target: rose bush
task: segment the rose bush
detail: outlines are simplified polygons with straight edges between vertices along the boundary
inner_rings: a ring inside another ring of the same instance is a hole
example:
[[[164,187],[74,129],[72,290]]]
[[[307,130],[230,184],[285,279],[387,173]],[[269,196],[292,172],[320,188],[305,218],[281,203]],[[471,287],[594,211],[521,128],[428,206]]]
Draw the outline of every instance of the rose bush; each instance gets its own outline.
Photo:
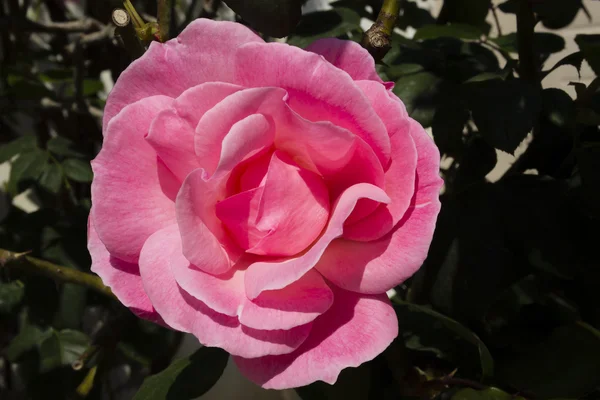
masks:
[[[305,385],[318,380],[333,383],[343,368],[359,365],[381,353],[397,335],[399,325],[385,292],[411,276],[422,264],[430,244],[440,204],[439,152],[422,127],[408,116],[402,103],[376,74],[373,59],[357,43],[332,39],[319,40],[305,50],[278,43],[266,43],[243,25],[199,19],[169,43],[153,43],[145,54],[120,75],[105,107],[103,148],[93,163],[92,206],[88,229],[88,246],[93,262],[92,268],[124,304],[141,317],[193,334],[206,346],[219,346],[231,354],[244,375],[266,388],[285,388]]]

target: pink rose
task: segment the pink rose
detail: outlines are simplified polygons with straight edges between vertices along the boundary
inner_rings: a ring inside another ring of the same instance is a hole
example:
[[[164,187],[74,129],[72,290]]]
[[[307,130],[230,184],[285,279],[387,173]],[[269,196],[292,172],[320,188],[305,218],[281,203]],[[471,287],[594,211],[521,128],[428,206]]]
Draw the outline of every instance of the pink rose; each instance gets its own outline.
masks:
[[[243,374],[264,387],[280,389],[305,385],[318,380],[334,384],[341,369],[360,365],[381,353],[398,334],[398,322],[385,292],[407,279],[420,267],[428,251],[440,205],[439,152],[422,127],[408,116],[403,104],[377,76],[371,56],[356,43],[332,39],[319,40],[306,50],[278,43],[266,43],[243,25],[200,19],[191,24],[179,37],[164,44],[153,43],[145,55],[123,72],[110,95],[104,113],[104,146],[93,163],[92,207],[89,228],[89,247],[95,271],[127,307],[140,316],[195,335],[204,345],[221,347],[231,354]]]

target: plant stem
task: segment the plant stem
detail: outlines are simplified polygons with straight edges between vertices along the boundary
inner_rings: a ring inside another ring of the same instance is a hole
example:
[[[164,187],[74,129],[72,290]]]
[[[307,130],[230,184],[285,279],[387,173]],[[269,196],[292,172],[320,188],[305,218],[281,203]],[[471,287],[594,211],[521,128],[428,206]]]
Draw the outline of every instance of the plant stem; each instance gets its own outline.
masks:
[[[490,8],[497,30],[497,36],[503,36],[503,35],[496,8],[496,6],[492,4],[491,3]]]
[[[166,42],[169,38],[169,34],[171,22],[172,14],[173,0],[157,0],[158,19],[159,31],[159,38],[161,42]]]
[[[366,48],[373,57],[376,62],[380,61],[391,48],[391,38],[394,27],[400,11],[400,0],[385,0],[378,15],[377,19],[374,23],[364,34],[361,42],[362,46]]]
[[[116,26],[115,31],[116,35],[120,38],[123,46],[127,51],[132,59],[134,60],[142,56],[146,50],[140,41],[133,23],[132,22],[132,18],[136,18],[137,13],[132,14],[126,10],[120,9],[114,9],[112,16],[113,22]],[[124,2],[125,6],[128,7],[129,2]]]
[[[73,283],[81,285],[114,299],[116,298],[110,289],[102,283],[101,279],[94,275],[71,268],[68,268],[51,263],[47,261],[28,256],[22,253],[17,253],[2,249],[0,249],[0,268],[13,268],[29,272],[30,273],[47,277],[63,283]]]
[[[535,55],[534,42],[534,28],[536,23],[531,2],[528,0],[520,0],[517,15],[517,36],[519,60],[519,73],[522,78],[538,86],[540,85],[540,81],[538,77],[538,69]]]

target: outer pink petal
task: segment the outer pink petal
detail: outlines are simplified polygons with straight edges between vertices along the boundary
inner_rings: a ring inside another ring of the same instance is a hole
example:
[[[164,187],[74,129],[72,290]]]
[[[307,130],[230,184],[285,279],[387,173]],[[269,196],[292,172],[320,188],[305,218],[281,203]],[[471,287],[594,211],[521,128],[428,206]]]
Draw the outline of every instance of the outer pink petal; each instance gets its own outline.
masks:
[[[188,175],[183,183],[176,200],[177,220],[181,234],[183,253],[189,262],[206,272],[213,274],[221,274],[228,271],[241,253],[240,249],[231,239],[223,227],[221,221],[216,217],[215,204],[224,197],[224,185],[221,181],[207,180],[205,170],[197,169]]]
[[[271,356],[251,359],[234,356],[234,361],[244,375],[263,387],[271,389],[282,389],[303,386],[320,380],[334,385],[341,370],[348,367],[355,367],[374,358],[386,349],[398,334],[398,323],[393,309],[385,294],[375,296],[361,295],[335,288],[334,293],[335,301],[329,311],[316,319],[310,337],[293,353],[280,356]]]
[[[143,99],[124,108],[110,123],[106,131],[102,149],[92,164],[94,175],[92,186],[92,208],[91,213],[94,224],[100,238],[112,255],[126,261],[136,263],[144,241],[156,231],[175,222],[175,209],[169,193],[163,192],[163,186],[173,189],[172,185],[163,181],[173,179],[157,161],[157,156],[153,149],[144,139],[153,118],[172,103],[172,99],[165,96],[155,96]]]
[[[248,268],[245,279],[246,294],[250,299],[254,299],[264,291],[284,288],[299,279],[315,265],[331,241],[341,236],[343,231],[343,223],[353,210],[359,198],[367,198],[384,203],[389,203],[389,199],[383,190],[372,185],[363,183],[352,186],[343,193],[337,201],[325,232],[308,251],[299,257],[277,262],[258,262],[253,264]]]
[[[381,293],[390,289],[407,279],[421,266],[427,255],[440,207],[439,192],[443,182],[439,176],[439,151],[423,129],[416,121],[411,120],[411,135],[417,148],[418,160],[416,179],[416,189],[411,204],[402,219],[389,234],[375,241],[369,242],[361,242],[339,239],[332,242],[322,256],[315,268],[331,281],[340,287],[362,293]]]
[[[154,306],[167,324],[177,330],[193,333],[203,345],[211,347],[220,347],[232,354],[250,358],[268,355],[286,354],[297,348],[308,337],[312,324],[307,324],[287,331],[281,330],[270,331],[247,328],[240,324],[237,318],[217,313],[200,301],[194,298],[178,286],[169,267],[171,260],[182,257],[177,226],[171,226],[157,232],[149,238],[145,244],[140,257],[140,271],[144,287]]]
[[[381,83],[383,82],[378,75],[375,69],[375,62],[371,55],[360,45],[354,41],[332,38],[318,39],[305,49],[323,56],[330,63],[346,72],[355,80],[369,80]]]
[[[392,150],[391,164],[385,173],[385,190],[391,199],[391,203],[387,205],[380,205],[378,209],[365,218],[357,222],[349,220],[344,229],[344,238],[352,240],[369,241],[378,239],[388,233],[402,217],[406,211],[414,194],[414,184],[417,162],[417,153],[414,142],[410,133],[411,123],[405,108],[402,103],[391,98],[383,85],[372,81],[358,81],[357,84],[369,98],[374,108],[386,126],[391,138]]]
[[[269,233],[258,243],[247,252],[254,254],[276,256],[288,256],[296,254],[305,249],[317,238],[326,224],[329,216],[329,198],[326,185],[320,176],[310,171],[299,168],[285,153],[278,151],[273,153],[267,174],[263,193],[261,198],[256,221],[256,227],[260,231]]]
[[[99,238],[92,223],[91,218],[88,221],[88,247],[92,260],[91,270],[102,278],[103,283],[111,288],[112,292],[118,297],[119,301],[137,315],[142,318],[150,320],[154,322],[163,323],[161,318],[154,309],[150,300],[144,291],[138,265],[129,263],[111,256]]]
[[[257,35],[241,24],[228,22],[217,22],[206,19],[198,19],[188,25],[178,37],[163,44],[153,42],[143,56],[136,60],[122,73],[110,94],[104,111],[103,126],[107,126],[110,120],[124,107],[143,98],[159,94],[176,97],[189,88],[207,82],[227,82],[234,83],[233,61],[238,47],[248,42],[264,42]]]
[[[242,304],[247,300],[244,291],[244,272],[243,268],[233,268],[221,275],[212,275],[204,272],[193,265],[182,255],[172,257],[169,263],[174,277],[179,286],[191,295],[202,302],[210,308],[218,313],[234,317],[237,316]]]
[[[288,330],[292,328],[307,324],[325,312],[331,305],[333,301],[333,293],[318,272],[310,271],[297,281],[281,290],[263,292],[256,300],[248,300],[245,294],[244,281],[245,269],[251,261],[248,257],[242,258],[231,270],[224,274],[215,276],[203,272],[192,265],[183,256],[174,257],[169,260],[170,267],[178,285],[188,293],[216,312],[234,317],[238,316],[240,323],[246,327],[261,330]]]
[[[288,329],[311,322],[320,315],[327,311],[333,302],[333,293],[319,273],[314,270],[309,270],[305,275],[295,282],[282,289],[262,292],[260,296],[253,300],[246,299],[239,315],[240,322],[247,326],[259,329]]]
[[[350,76],[330,64],[319,55],[281,43],[249,43],[240,47],[236,55],[235,64],[237,79],[242,85],[250,87],[264,87],[271,86],[284,88],[289,94],[289,104],[293,110],[311,121],[329,121],[356,134],[371,146],[383,166],[387,166],[390,156],[390,143],[383,124],[360,89],[357,88]]]
[[[175,100],[171,108],[165,110],[158,114],[151,126],[147,139],[156,151],[158,155],[178,178],[182,182],[189,172],[202,166],[202,160],[197,159],[194,149],[194,134],[197,123],[204,114],[229,95],[243,88],[242,87],[222,82],[208,82],[186,90]]]

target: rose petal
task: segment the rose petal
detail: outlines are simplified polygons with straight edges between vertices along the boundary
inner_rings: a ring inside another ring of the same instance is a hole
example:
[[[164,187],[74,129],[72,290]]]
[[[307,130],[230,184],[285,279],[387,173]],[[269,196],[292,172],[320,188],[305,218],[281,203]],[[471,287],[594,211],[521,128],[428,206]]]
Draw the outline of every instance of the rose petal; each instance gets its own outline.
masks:
[[[216,216],[224,223],[232,237],[242,249],[248,249],[253,247],[261,241],[269,232],[259,230],[255,225],[262,196],[264,191],[264,187],[259,187],[237,194],[217,203],[215,208]]]
[[[223,177],[234,169],[237,165],[270,147],[273,143],[275,132],[274,127],[264,115],[258,114],[252,114],[236,122],[231,129],[223,139],[221,145],[221,152],[218,164],[212,179],[218,179]]]
[[[392,231],[378,240],[369,242],[361,242],[339,239],[332,242],[322,256],[315,268],[336,285],[345,289],[363,293],[382,293],[401,283],[416,272],[426,258],[440,208],[439,192],[443,183],[439,175],[439,152],[433,141],[416,121],[411,120],[411,135],[417,148],[418,160],[416,175],[416,189],[408,210]]]
[[[241,254],[241,250],[231,239],[216,216],[215,204],[223,198],[225,185],[220,181],[206,180],[206,172],[202,169],[197,169],[188,175],[183,183],[176,200],[176,216],[180,231],[183,248],[183,253],[189,262],[204,271],[213,274],[221,274],[228,271]]]
[[[175,221],[175,209],[169,193],[163,192],[162,187],[173,187],[160,181],[170,176],[157,165],[157,156],[153,149],[144,139],[153,118],[172,103],[172,99],[165,96],[155,96],[143,99],[124,108],[111,122],[106,130],[103,146],[101,151],[92,163],[94,178],[92,185],[92,208],[91,213],[95,228],[101,240],[112,255],[128,262],[136,263],[144,242],[155,231],[171,224]]]
[[[298,349],[290,354],[249,359],[250,358],[234,357],[234,361],[243,374],[262,387],[270,389],[280,389],[303,386],[321,380],[330,384],[334,384],[341,370],[348,367],[355,367],[374,358],[386,349],[398,334],[398,323],[393,309],[385,294],[374,296],[357,294],[339,289],[334,289],[334,303],[327,312],[315,320],[310,336]]]
[[[334,38],[317,39],[305,49],[322,56],[329,62],[347,73],[355,80],[370,80],[381,83],[383,82],[376,72],[374,59],[361,45],[353,41]]]
[[[311,322],[320,315],[327,311],[333,302],[333,293],[319,273],[310,269],[306,274],[293,283],[280,290],[264,291],[254,300],[246,299],[240,312],[239,319],[243,325],[259,329],[288,329]]]
[[[276,150],[272,157],[266,177],[265,185],[258,207],[255,227],[262,232],[269,232],[258,243],[247,251],[254,254],[274,256],[287,256],[299,253],[312,243],[319,235],[326,224],[329,216],[329,199],[326,187],[321,177],[314,173],[297,167],[285,153]]]
[[[237,92],[229,96],[205,113],[196,126],[195,143],[195,151],[207,172],[208,176],[212,176],[219,165],[221,157],[233,151],[222,148],[228,135],[235,138],[229,142],[242,148],[243,142],[251,146],[253,140],[245,140],[244,126],[238,126],[238,132],[234,132],[234,126],[254,115],[261,115],[261,120],[254,116],[246,123],[256,125],[251,136],[255,139],[260,138],[261,130],[268,130],[268,136],[260,141],[266,146],[268,139],[272,140],[275,131],[270,131],[273,127],[267,122],[265,115],[279,114],[283,104],[283,98],[287,96],[284,90],[277,88],[261,88],[257,89],[248,89]],[[231,169],[234,165],[230,161],[228,165]]]
[[[389,198],[382,189],[372,185],[363,183],[355,185],[345,191],[337,201],[325,232],[308,251],[299,257],[279,262],[258,262],[251,265],[246,273],[245,282],[247,297],[254,300],[263,291],[283,288],[297,280],[315,265],[331,241],[342,235],[344,222],[353,209],[360,198],[367,198],[384,203],[389,202]]]
[[[162,319],[154,309],[150,300],[144,291],[138,265],[129,263],[111,256],[104,245],[100,240],[90,218],[88,221],[88,250],[92,258],[91,271],[100,276],[104,284],[109,287],[119,300],[122,303],[138,316],[151,321],[163,324]]]
[[[146,139],[152,146],[158,155],[181,182],[193,170],[202,166],[202,160],[197,159],[194,149],[194,135],[196,126],[203,115],[226,97],[242,89],[242,87],[222,82],[208,82],[186,90],[174,101],[172,107],[159,113],[153,121]]]
[[[238,83],[248,87],[277,87],[285,89],[289,94],[288,105],[303,117],[312,121],[329,121],[356,134],[371,146],[383,166],[387,166],[390,156],[390,143],[383,124],[372,108],[367,98],[348,75],[339,69],[334,67],[319,55],[281,43],[249,43],[238,48],[235,60],[236,76]]]
[[[182,259],[178,227],[174,225],[158,231],[147,240],[140,256],[140,272],[145,290],[157,311],[168,325],[175,329],[185,332],[192,332],[205,346],[222,348],[231,354],[252,358],[267,355],[286,354],[297,348],[309,334],[312,324],[307,324],[288,330],[258,330],[242,326],[237,319],[216,312],[178,286],[168,266],[173,258],[177,264]]]
[[[143,56],[136,60],[121,74],[109,96],[104,112],[103,126],[108,126],[109,121],[124,107],[141,99],[159,94],[176,97],[189,88],[207,82],[227,82],[234,83],[233,59],[239,46],[251,42],[263,42],[256,34],[241,24],[222,21],[218,22],[200,17],[191,23],[175,38],[163,44],[153,41]]]
[[[352,240],[369,241],[378,239],[385,235],[395,226],[405,213],[413,196],[415,174],[417,163],[417,152],[410,132],[411,123],[402,103],[388,96],[387,90],[380,84],[372,81],[358,81],[357,85],[364,91],[371,101],[375,110],[384,122],[391,137],[392,151],[392,158],[391,163],[385,173],[385,190],[391,199],[391,203],[387,205],[380,205],[373,213],[358,221],[349,218],[344,228],[344,238]]]

